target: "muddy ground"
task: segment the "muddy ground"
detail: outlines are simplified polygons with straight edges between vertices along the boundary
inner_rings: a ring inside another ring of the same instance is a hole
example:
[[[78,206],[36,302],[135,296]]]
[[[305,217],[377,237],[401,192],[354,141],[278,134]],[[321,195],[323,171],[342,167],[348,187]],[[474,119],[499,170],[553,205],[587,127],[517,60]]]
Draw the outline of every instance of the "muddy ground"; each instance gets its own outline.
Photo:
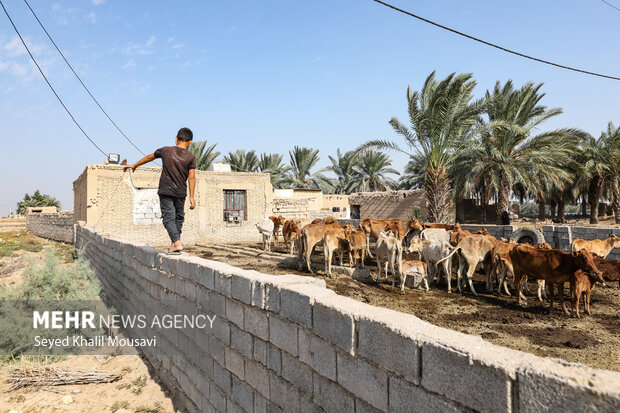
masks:
[[[256,256],[249,256],[222,251],[206,246],[186,247],[186,253],[223,262],[242,268],[255,270],[268,274],[294,274],[324,278],[328,287],[341,295],[374,305],[412,314],[428,322],[468,334],[477,335],[493,343],[540,356],[560,358],[572,362],[578,362],[597,368],[620,371],[620,290],[617,283],[603,287],[598,286],[592,291],[591,304],[592,316],[583,314],[581,319],[564,315],[556,300],[552,313],[548,309],[548,302],[541,304],[535,296],[528,297],[528,308],[517,307],[513,298],[504,295],[500,297],[486,293],[483,274],[475,274],[474,286],[479,295],[475,297],[469,290],[462,294],[455,292],[448,295],[445,282],[431,286],[429,291],[405,288],[405,295],[391,291],[391,277],[388,283],[383,278],[379,285],[371,281],[361,282],[344,275],[334,273],[333,278],[327,278],[322,271],[315,275],[281,267],[275,262]],[[367,264],[371,269],[371,274],[376,278],[376,263],[368,259]],[[282,246],[273,248],[278,252],[285,252]],[[530,291],[535,292],[535,284],[530,284]],[[245,244],[244,245],[258,247],[258,244]],[[456,283],[453,275],[453,290]]]

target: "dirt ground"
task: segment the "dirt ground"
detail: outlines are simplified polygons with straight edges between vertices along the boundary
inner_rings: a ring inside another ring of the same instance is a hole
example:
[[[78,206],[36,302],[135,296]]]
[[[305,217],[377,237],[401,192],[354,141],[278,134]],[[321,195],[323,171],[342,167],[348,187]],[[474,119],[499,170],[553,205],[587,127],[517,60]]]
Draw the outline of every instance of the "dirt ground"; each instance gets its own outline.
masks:
[[[378,285],[373,281],[361,282],[335,272],[333,278],[327,278],[322,271],[314,275],[278,266],[277,262],[261,258],[259,254],[251,256],[226,252],[206,246],[195,246],[186,248],[187,253],[209,259],[225,262],[238,267],[275,275],[292,274],[324,278],[328,287],[341,295],[374,305],[412,314],[428,322],[468,334],[477,335],[495,344],[535,354],[539,356],[560,358],[572,362],[578,362],[597,368],[620,371],[620,290],[617,283],[602,287],[598,286],[592,291],[591,304],[592,316],[582,314],[581,319],[564,315],[556,300],[552,313],[548,309],[548,302],[541,304],[535,296],[529,296],[527,308],[517,307],[513,297],[499,296],[486,293],[483,274],[475,274],[474,286],[479,296],[475,297],[468,290],[462,294],[455,292],[448,295],[445,282],[431,286],[429,291],[405,288],[405,295],[391,291],[391,277],[387,283],[384,278]],[[376,278],[376,262],[368,260],[367,264],[371,269],[371,275]],[[283,247],[275,247],[274,251],[284,252]],[[535,293],[535,284],[530,284],[530,290]],[[260,244],[242,244],[256,247]],[[455,276],[453,276],[453,290],[455,285]]]
[[[120,380],[111,383],[44,387],[9,391],[9,385],[6,380],[11,369],[22,364],[29,365],[33,362],[21,361],[13,363],[0,363],[0,413],[17,412],[21,413],[66,412],[167,413],[175,412],[172,400],[166,393],[163,387],[154,380],[145,362],[138,355],[108,356],[82,356],[68,356],[63,360],[44,364],[57,368],[86,371],[99,370],[123,375]],[[46,240],[21,231],[11,231],[0,233],[0,286],[11,287],[22,283],[22,272],[28,258],[40,261],[48,250],[54,251],[65,265],[72,262],[73,246]]]

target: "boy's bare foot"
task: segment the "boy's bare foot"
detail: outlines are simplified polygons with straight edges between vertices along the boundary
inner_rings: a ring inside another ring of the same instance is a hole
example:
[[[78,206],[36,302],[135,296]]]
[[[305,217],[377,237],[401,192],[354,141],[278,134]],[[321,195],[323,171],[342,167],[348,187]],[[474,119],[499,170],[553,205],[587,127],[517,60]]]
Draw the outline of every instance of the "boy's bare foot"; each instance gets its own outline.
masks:
[[[179,252],[183,250],[183,247],[180,240],[173,243],[171,249],[172,252]]]

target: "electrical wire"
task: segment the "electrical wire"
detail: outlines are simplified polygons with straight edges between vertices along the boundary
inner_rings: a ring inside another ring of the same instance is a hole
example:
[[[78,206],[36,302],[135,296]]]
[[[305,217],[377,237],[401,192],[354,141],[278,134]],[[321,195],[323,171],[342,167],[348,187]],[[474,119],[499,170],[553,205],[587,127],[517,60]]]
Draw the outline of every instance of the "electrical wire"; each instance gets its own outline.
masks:
[[[606,4],[610,7],[611,7],[617,11],[619,11],[620,13],[620,8],[617,7],[610,3],[605,0],[601,0],[602,2]]]
[[[105,115],[108,119],[130,144],[144,156],[147,154],[141,150],[120,128],[112,119],[109,115],[104,109],[99,102],[94,96],[68,61],[53,39],[40,20],[35,12],[30,5],[27,0],[24,0],[25,3],[30,10],[41,27],[49,39],[82,86],[86,91],[99,108]]]
[[[29,55],[32,60],[43,77],[51,90],[62,106],[71,118],[75,124],[80,130],[83,134],[91,143],[96,148],[105,156],[108,156],[106,152],[104,152],[84,130],[74,117],[62,100],[56,91],[47,78],[36,60],[27,45],[19,31],[14,23],[2,1],[0,0],[0,4],[2,7],[13,28],[17,34]]]
[[[620,77],[612,76],[589,71],[568,66],[556,63],[546,60],[530,56],[495,44],[478,38],[459,31],[440,24],[412,13],[380,0],[371,0],[391,9],[415,18],[422,21],[448,31],[486,45],[503,51],[512,54],[534,61],[564,69],[594,76],[615,80],[620,80]]]

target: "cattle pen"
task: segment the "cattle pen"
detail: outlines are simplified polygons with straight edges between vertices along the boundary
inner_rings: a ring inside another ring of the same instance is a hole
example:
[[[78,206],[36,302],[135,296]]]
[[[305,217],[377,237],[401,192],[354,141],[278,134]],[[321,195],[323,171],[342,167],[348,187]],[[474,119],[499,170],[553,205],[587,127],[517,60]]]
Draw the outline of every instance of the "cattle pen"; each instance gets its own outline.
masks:
[[[293,274],[324,279],[327,286],[338,294],[376,306],[412,314],[430,323],[467,334],[475,335],[495,344],[545,357],[552,357],[585,364],[597,368],[620,371],[620,289],[616,282],[597,288],[592,292],[592,315],[579,319],[563,315],[558,303],[551,314],[548,310],[548,302],[540,303],[535,296],[528,296],[528,306],[523,308],[516,305],[514,297],[486,292],[484,275],[478,272],[474,276],[474,285],[479,294],[476,298],[469,292],[448,294],[443,280],[438,284],[433,284],[428,292],[420,288],[406,288],[404,296],[391,291],[391,275],[387,283],[383,277],[380,283],[375,282],[377,268],[373,260],[367,260],[366,271],[346,266],[334,272],[333,277],[326,277],[323,271],[323,260],[321,248],[314,255],[313,267],[317,270],[312,274],[297,269],[297,256],[288,255],[282,242],[274,247],[271,254],[262,251],[259,243],[245,243],[233,244],[217,244],[195,245],[186,249],[189,254],[208,259],[227,263],[240,268],[275,275]]]

